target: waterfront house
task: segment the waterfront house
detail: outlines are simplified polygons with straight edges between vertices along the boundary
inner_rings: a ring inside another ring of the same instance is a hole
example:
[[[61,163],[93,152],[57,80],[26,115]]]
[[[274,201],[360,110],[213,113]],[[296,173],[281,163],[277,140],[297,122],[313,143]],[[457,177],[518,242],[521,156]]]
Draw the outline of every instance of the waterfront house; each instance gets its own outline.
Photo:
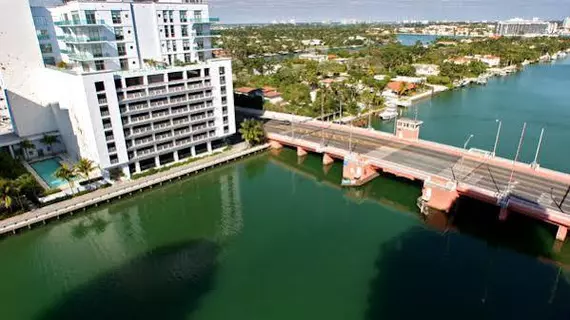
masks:
[[[416,70],[416,74],[419,76],[437,76],[440,74],[440,70],[438,65],[432,64],[413,64],[413,66]]]
[[[306,60],[316,61],[320,63],[328,60],[328,56],[327,55],[323,55],[311,53],[307,53],[305,54],[301,54],[299,55],[299,59]]]
[[[501,58],[496,56],[490,55],[484,55],[486,56],[478,57],[478,60],[488,65],[488,67],[496,67],[500,66]]]

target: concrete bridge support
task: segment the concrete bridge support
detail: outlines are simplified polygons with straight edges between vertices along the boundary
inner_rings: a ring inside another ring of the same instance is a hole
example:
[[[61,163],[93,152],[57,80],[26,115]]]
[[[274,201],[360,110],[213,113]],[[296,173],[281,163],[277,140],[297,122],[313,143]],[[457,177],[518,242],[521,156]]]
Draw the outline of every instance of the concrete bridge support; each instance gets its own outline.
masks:
[[[459,196],[454,183],[450,181],[440,178],[432,177],[425,181],[422,193],[422,198],[428,208],[448,213],[451,209]]]
[[[506,207],[501,207],[499,215],[499,220],[502,221],[506,221],[508,217],[509,213],[508,208]]]
[[[343,173],[342,186],[360,186],[365,184],[375,178],[379,175],[375,168],[359,157],[357,156],[351,156],[344,159]]]
[[[323,156],[323,165],[327,166],[332,164],[334,163],[334,159],[329,155],[326,153],[324,153]]]
[[[558,226],[558,232],[557,230],[556,240],[563,242],[565,241],[567,234],[568,230],[567,227],[562,226]]]
[[[280,143],[276,141],[272,140],[269,141],[269,142],[271,149],[282,149],[283,147],[284,146]]]
[[[307,155],[309,153],[306,150],[301,147],[297,147],[297,154],[299,157],[303,157]]]

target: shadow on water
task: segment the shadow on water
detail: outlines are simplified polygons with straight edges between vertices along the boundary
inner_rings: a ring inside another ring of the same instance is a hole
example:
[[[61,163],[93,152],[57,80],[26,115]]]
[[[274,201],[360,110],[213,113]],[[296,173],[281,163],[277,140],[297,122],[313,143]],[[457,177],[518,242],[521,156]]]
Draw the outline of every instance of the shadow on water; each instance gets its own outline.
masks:
[[[488,246],[484,242],[455,233],[436,233],[420,226],[416,226],[381,246],[375,266],[377,275],[371,280],[366,319],[566,319],[570,319],[570,288],[568,276],[558,267],[509,250]]]
[[[214,243],[203,239],[161,247],[134,259],[115,269],[92,280],[86,284],[70,292],[58,303],[45,312],[39,319],[185,319],[198,307],[200,298],[211,289],[216,265],[216,258],[219,252],[219,247]]]

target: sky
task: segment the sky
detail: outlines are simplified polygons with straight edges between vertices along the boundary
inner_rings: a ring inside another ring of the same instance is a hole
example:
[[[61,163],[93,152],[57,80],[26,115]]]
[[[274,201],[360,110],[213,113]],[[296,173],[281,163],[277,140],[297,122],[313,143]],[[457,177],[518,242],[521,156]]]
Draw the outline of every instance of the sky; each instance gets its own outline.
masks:
[[[538,17],[544,19],[562,19],[570,14],[570,0],[209,0],[211,16],[220,17],[222,23],[258,23],[294,19],[298,22],[318,22],[327,20],[336,21],[343,19],[351,19],[381,21],[427,20],[500,20],[516,17],[527,18]]]

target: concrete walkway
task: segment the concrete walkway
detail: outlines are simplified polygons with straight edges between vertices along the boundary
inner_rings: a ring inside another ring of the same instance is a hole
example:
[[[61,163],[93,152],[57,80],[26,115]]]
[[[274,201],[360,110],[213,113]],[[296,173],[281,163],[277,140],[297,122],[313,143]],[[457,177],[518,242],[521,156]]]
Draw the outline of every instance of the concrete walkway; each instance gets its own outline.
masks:
[[[107,202],[113,199],[122,197],[147,188],[151,188],[155,185],[160,185],[167,182],[220,165],[257,153],[269,148],[269,144],[249,148],[244,144],[239,144],[230,151],[222,153],[196,161],[185,166],[178,167],[146,177],[116,184],[106,189],[100,189],[88,194],[50,205],[31,211],[0,221],[0,235],[10,232],[15,233],[19,228],[30,227],[34,224],[58,217],[68,213],[72,214],[76,211]]]

